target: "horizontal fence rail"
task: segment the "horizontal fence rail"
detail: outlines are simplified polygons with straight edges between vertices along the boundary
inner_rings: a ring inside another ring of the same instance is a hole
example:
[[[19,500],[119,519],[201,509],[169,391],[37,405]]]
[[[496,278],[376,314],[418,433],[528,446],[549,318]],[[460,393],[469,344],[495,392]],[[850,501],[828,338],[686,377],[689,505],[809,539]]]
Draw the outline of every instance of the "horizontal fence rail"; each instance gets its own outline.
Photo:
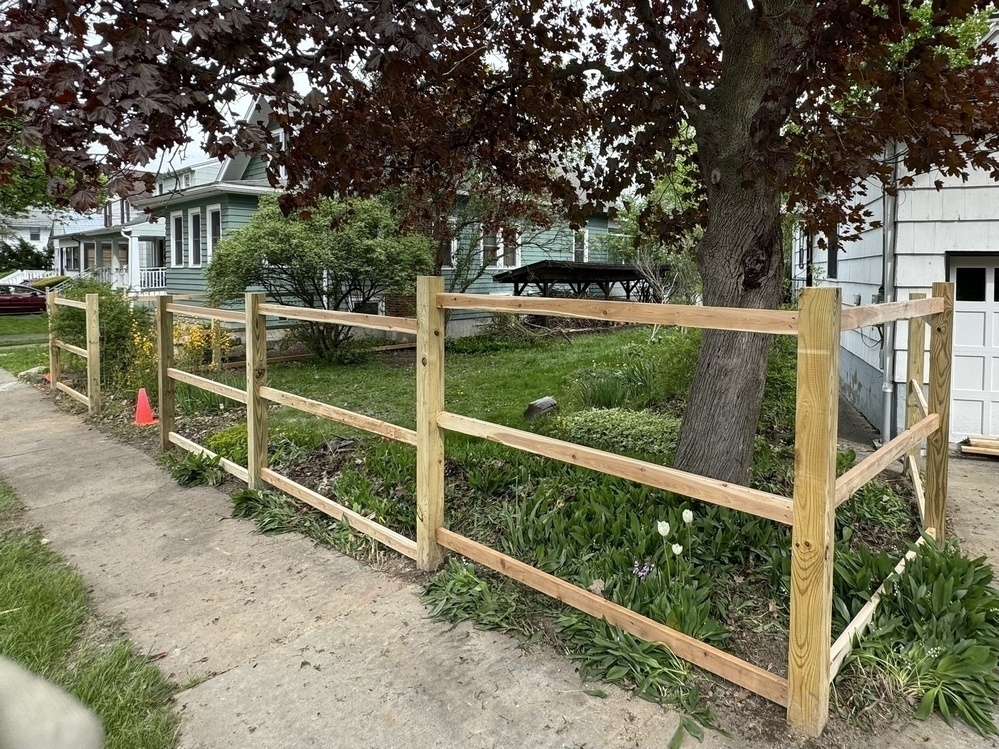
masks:
[[[798,313],[790,311],[693,306],[604,300],[557,299],[524,297],[498,297],[475,294],[440,293],[436,298],[436,306],[442,309],[472,310],[593,319],[624,323],[677,326],[786,335],[796,335],[798,328]]]
[[[867,326],[939,313],[944,310],[944,299],[937,297],[923,298],[858,307],[845,307],[842,311],[842,330],[849,330]]]
[[[447,430],[485,439],[528,452],[680,494],[787,524],[791,524],[792,502],[788,498],[619,455],[447,412],[441,412],[437,419],[438,425]]]
[[[903,456],[924,439],[938,430],[940,423],[940,416],[934,413],[927,416],[905,431],[901,433],[841,476],[836,482],[836,507],[851,499],[853,494],[878,475],[891,464]]]
[[[60,349],[68,351],[78,356],[86,358],[89,355],[86,349],[61,341],[55,341],[54,345]]]
[[[169,378],[222,396],[243,404],[247,402],[246,392],[238,388],[197,375],[173,368],[167,368],[166,373]]]
[[[245,321],[245,314],[239,311],[205,307],[199,307],[191,305],[184,305],[171,303],[167,305],[167,311],[171,313],[202,319],[215,320],[240,323]]]
[[[248,473],[247,469],[228,459],[220,456],[207,448],[196,443],[174,432],[170,432],[168,436],[170,442],[188,451],[197,455],[202,455],[214,460],[218,460],[221,467],[226,471],[237,478],[245,482],[248,481]]]
[[[56,296],[53,301],[58,306],[63,306],[77,309],[86,310],[87,308],[87,303],[76,300],[68,299]]]
[[[381,330],[391,332],[417,333],[416,319],[397,317],[306,308],[275,304],[260,304],[260,312],[264,314],[305,321]]]
[[[664,644],[676,655],[774,702],[786,707],[788,694],[786,679],[711,646],[595,594],[441,527],[436,533],[439,544],[449,549],[583,612],[616,626],[644,640]]]

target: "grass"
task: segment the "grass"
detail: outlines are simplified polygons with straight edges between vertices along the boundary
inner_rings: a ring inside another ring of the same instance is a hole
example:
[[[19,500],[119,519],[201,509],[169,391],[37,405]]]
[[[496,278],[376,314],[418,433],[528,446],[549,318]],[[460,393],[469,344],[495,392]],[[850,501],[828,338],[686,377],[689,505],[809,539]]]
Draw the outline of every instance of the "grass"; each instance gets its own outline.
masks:
[[[48,335],[48,317],[46,313],[39,315],[0,315],[0,337],[11,335],[26,335],[31,334]]]
[[[15,375],[21,372],[35,367],[48,365],[48,351],[47,346],[39,346],[21,347],[9,350],[0,350],[0,367]]]
[[[43,541],[39,533],[20,526],[15,516],[18,503],[12,488],[0,478],[0,625],[0,652],[65,688],[98,714],[104,724],[107,749],[169,749],[176,745],[177,719],[169,705],[174,689],[154,664],[136,652],[129,641],[111,636],[89,610],[84,584],[79,574],[69,566]]]

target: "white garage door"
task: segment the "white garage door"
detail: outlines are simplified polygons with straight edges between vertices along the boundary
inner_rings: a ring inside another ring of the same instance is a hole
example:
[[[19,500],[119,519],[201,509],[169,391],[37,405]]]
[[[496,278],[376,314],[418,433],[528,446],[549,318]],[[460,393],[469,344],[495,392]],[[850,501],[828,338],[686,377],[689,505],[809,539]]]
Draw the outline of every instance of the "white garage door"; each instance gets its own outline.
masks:
[[[954,342],[954,357],[952,375],[953,399],[951,426],[951,441],[958,441],[970,435],[999,436],[999,256],[951,258],[950,280],[956,283]]]

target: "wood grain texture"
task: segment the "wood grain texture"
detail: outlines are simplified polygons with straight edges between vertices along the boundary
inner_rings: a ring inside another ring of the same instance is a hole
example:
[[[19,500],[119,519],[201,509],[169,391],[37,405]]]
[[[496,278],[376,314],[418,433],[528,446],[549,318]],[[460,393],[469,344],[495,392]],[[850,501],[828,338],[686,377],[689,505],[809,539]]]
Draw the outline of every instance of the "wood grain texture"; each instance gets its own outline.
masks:
[[[73,398],[85,406],[90,407],[90,402],[87,396],[75,390],[65,383],[58,381],[54,383],[55,389]]]
[[[410,318],[366,314],[297,307],[277,304],[262,304],[260,310],[264,314],[283,317],[291,319],[394,332],[417,333],[417,320]]]
[[[82,301],[74,300],[56,296],[55,303],[58,306],[64,306],[84,310],[88,309],[86,303]]]
[[[522,450],[680,494],[788,524],[792,518],[792,503],[788,498],[615,454],[443,411],[438,417],[438,423],[445,429],[485,439]]]
[[[261,388],[261,396],[269,401],[346,425],[379,435],[379,436],[416,446],[417,442],[416,431],[402,427],[380,420],[297,395],[265,386]]]
[[[464,294],[442,293],[437,296],[436,304],[439,309],[459,309],[543,315],[601,320],[613,322],[677,326],[786,335],[795,335],[798,327],[798,316],[796,312],[789,311],[642,303],[619,301],[572,299],[556,299],[529,297],[503,297],[478,294]]]
[[[99,294],[86,294],[86,301],[87,370],[87,393],[89,401],[89,412],[94,415],[100,412],[102,405],[101,379],[100,325],[99,302]]]
[[[68,351],[78,356],[85,358],[89,355],[87,349],[76,346],[58,340],[53,343],[59,349]]]
[[[841,476],[836,482],[836,503],[837,507],[849,499],[857,491],[895,461],[904,457],[919,446],[926,437],[938,429],[940,419],[937,414],[930,414],[919,421],[912,427],[901,433]]]
[[[174,432],[170,432],[167,437],[171,443],[197,455],[203,455],[210,458],[219,460],[219,464],[224,470],[242,481],[247,482],[248,478],[248,473],[245,468],[226,458],[218,456],[217,454],[205,447],[197,443]]]
[[[207,391],[212,392],[240,403],[246,403],[247,397],[246,392],[229,385],[173,368],[167,368],[167,374],[170,379],[182,382]]]
[[[873,620],[876,610],[889,582],[894,578],[902,574],[908,561],[914,558],[916,551],[910,550],[898,563],[891,574],[882,583],[868,601],[832,645],[830,652],[830,684],[835,677],[843,661],[852,649],[854,641],[861,636]],[[915,542],[917,546],[924,543],[926,537],[922,536]]]
[[[166,295],[155,298],[155,317],[157,334],[158,417],[159,421],[160,449],[165,452],[170,450],[172,446],[169,436],[175,429],[176,398],[174,381],[168,374],[174,363],[173,324],[173,315],[167,310],[173,298]]]
[[[843,330],[847,330],[938,313],[944,308],[939,299],[933,298],[912,299],[906,301],[901,301],[858,307],[849,307],[842,310],[841,317]]]
[[[444,350],[446,321],[444,310],[436,306],[435,301],[443,289],[443,278],[422,276],[418,278],[416,304],[418,325],[416,374],[417,378],[417,566],[422,570],[429,571],[438,568],[443,560],[443,553],[437,541],[437,529],[443,525],[444,503],[444,433],[438,423],[438,414],[444,410]]]
[[[921,523],[925,523],[926,502],[920,470],[915,458],[911,454],[906,457],[909,477],[912,483],[915,498],[920,517]]]
[[[933,297],[942,301],[944,309],[931,319],[929,409],[940,417],[939,429],[927,438],[926,473],[926,506],[925,525],[935,528],[937,533],[936,540],[941,542],[946,536],[946,512],[949,457],[949,431],[951,400],[951,382],[953,333],[954,283],[936,282],[932,288]]]
[[[245,316],[242,311],[234,310],[226,310],[214,308],[185,305],[170,303],[167,311],[176,314],[200,319],[217,320],[241,323],[245,322]]]
[[[722,677],[782,706],[787,704],[787,681],[781,677],[686,635],[581,588],[441,527],[437,533],[438,543],[449,549],[566,604],[608,623],[644,640],[663,644],[679,657]]]
[[[839,379],[841,293],[838,287],[804,289],[799,299],[800,318],[798,344],[795,450],[795,478],[793,510],[788,675],[789,689],[788,722],[813,738],[821,733],[828,719],[832,594],[833,585],[835,504]]]
[[[908,343],[907,372],[906,377],[908,381],[906,417],[906,429],[912,426],[921,418],[927,415],[928,411],[922,390],[924,378],[925,342],[925,320],[921,317],[913,317],[908,320]],[[921,460],[921,445],[915,447],[909,452],[909,456],[914,457],[918,466]],[[910,293],[909,299],[914,301],[927,298],[925,294],[919,293]]]
[[[61,366],[58,336],[55,326],[55,319],[57,292],[51,290],[46,292],[48,320],[49,372],[50,387],[55,388],[61,377]]]
[[[258,311],[264,300],[263,293],[246,293],[244,299],[245,321],[245,333],[244,338],[246,351],[245,372],[246,389],[248,457],[247,461],[248,487],[254,490],[262,489],[261,469],[268,467],[268,419],[267,404],[262,397],[261,390],[266,384],[267,370],[267,333],[266,318]]]
[[[357,513],[295,482],[268,468],[263,468],[261,472],[263,480],[275,488],[329,515],[346,523],[352,528],[378,541],[388,547],[412,559],[417,558],[417,547],[416,542]]]

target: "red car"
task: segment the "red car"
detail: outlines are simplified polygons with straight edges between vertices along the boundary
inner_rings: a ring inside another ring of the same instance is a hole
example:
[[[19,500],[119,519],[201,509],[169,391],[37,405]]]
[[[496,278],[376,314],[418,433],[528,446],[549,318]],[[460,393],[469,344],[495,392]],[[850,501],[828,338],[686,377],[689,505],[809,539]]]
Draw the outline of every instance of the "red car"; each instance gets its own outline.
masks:
[[[46,312],[46,297],[44,292],[27,286],[0,284],[0,314],[30,314]]]

